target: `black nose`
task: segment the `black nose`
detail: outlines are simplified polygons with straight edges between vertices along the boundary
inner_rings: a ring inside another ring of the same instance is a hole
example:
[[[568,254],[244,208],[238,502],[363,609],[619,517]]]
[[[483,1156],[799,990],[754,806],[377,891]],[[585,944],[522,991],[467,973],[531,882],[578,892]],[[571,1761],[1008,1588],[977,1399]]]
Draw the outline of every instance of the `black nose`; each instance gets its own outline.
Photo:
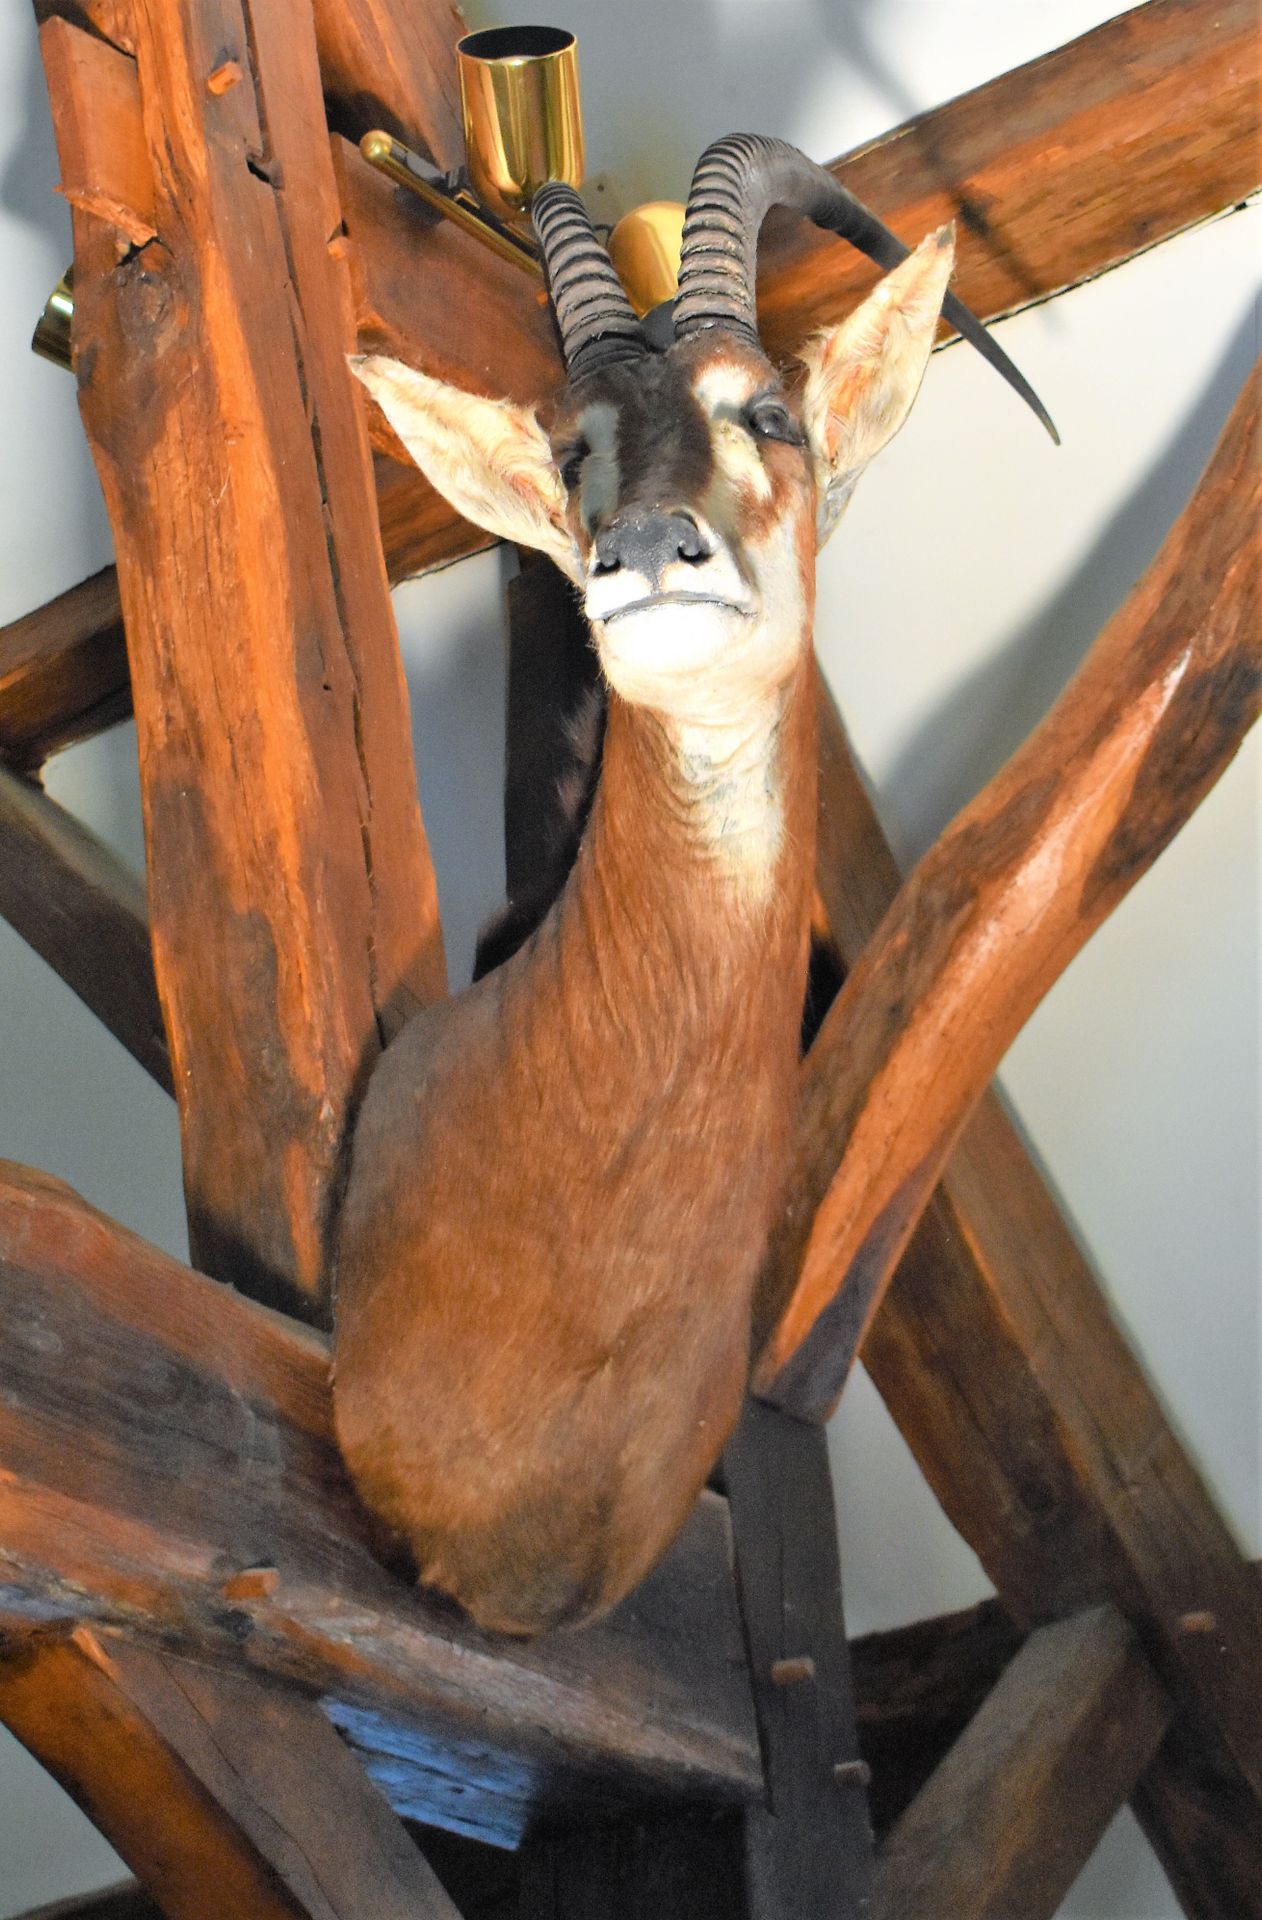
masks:
[[[679,561],[695,563],[710,557],[710,549],[697,525],[688,514],[629,509],[614,516],[597,535],[595,545],[597,571],[607,572],[622,568],[642,573],[657,587],[667,568]]]

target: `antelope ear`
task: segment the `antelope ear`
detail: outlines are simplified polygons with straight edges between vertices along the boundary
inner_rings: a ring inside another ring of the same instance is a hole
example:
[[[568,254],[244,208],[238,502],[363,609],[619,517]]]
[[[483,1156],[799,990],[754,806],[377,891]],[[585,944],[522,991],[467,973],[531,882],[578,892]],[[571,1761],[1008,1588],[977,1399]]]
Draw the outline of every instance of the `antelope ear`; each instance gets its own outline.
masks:
[[[468,394],[387,356],[350,356],[351,368],[366,387],[426,478],[460,514],[496,537],[539,550],[552,559],[572,580],[578,577],[578,551],[566,524],[566,495],[547,440],[533,410]]]
[[[868,298],[844,323],[815,337],[801,354],[808,373],[802,395],[803,419],[815,461],[818,490],[817,539],[821,547],[837,523],[864,468],[904,423],[924,377],[954,259],[954,230],[949,224],[929,235],[901,264],[884,277]]]

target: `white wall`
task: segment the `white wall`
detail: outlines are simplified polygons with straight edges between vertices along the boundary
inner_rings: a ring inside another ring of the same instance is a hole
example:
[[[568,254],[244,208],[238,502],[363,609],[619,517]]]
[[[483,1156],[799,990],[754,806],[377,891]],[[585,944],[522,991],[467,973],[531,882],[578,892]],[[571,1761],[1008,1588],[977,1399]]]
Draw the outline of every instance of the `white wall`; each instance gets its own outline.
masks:
[[[914,422],[871,476],[821,565],[820,648],[900,857],[913,859],[1039,717],[1153,552],[1189,491],[1258,344],[1253,303],[1262,216],[1255,208],[1181,239],[1091,286],[1004,325],[1001,336],[1058,418],[1066,445],[1057,453],[988,369],[960,347],[937,355]],[[1005,1060],[1003,1082],[1119,1313],[1247,1547],[1259,1551],[1258,1071],[1259,749],[1254,741],[1178,840],[1068,971]],[[683,191],[699,146],[736,126],[782,134],[824,158],[1095,25],[1115,9],[1081,0],[1016,7],[999,0],[708,0],[708,4],[550,6],[468,4],[473,25],[534,18],[580,27],[591,169],[609,175],[618,205]],[[11,374],[0,481],[0,622],[37,605],[108,558],[108,533],[76,416],[72,382],[25,351],[34,317],[70,253],[30,20],[20,7],[0,14],[0,78],[7,131],[0,146],[0,216],[7,269],[0,290],[0,351]],[[173,1108],[50,973],[0,925],[0,1154],[46,1167],[173,1253],[184,1252]],[[499,896],[498,786],[503,724],[500,557],[486,554],[397,594],[425,804],[456,977],[467,975],[474,927]],[[856,1632],[969,1602],[988,1590],[975,1560],[944,1520],[865,1377],[857,1377],[833,1426],[850,1628]],[[109,1879],[122,1869],[62,1795],[16,1748],[0,1750],[0,1916]],[[55,762],[48,785],[138,865],[141,857],[132,729],[124,728]],[[1063,1920],[1174,1920],[1178,1906],[1125,1813],[1069,1898]]]

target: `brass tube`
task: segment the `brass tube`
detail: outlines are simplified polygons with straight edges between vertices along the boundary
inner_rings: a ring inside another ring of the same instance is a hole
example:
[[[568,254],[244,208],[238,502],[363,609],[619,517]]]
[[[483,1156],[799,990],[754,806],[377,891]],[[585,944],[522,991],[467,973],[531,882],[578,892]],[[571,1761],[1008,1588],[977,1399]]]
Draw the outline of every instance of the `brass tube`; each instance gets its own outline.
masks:
[[[65,370],[72,370],[72,323],[74,310],[73,266],[68,268],[49,296],[31,339],[31,350]]]
[[[407,147],[382,130],[376,129],[363,134],[360,143],[361,154],[374,168],[414,193],[429,206],[504,259],[537,278],[543,275],[538,261],[523,245],[492,227],[458,200],[436,187],[411,163],[415,158]]]
[[[578,189],[582,182],[585,163],[575,36],[565,30],[545,27],[497,28],[468,35],[458,43],[457,54],[469,176],[476,195],[496,216],[515,226],[526,223],[532,195],[547,181],[562,181]]]

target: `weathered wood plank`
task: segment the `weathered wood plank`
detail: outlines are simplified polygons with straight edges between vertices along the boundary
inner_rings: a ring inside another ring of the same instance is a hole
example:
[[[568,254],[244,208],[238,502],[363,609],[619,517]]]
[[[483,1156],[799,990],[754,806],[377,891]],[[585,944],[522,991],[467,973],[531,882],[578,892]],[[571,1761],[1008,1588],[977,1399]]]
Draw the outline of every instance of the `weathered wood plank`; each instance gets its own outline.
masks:
[[[1131,1805],[1189,1920],[1257,1920],[1262,1913],[1262,1811],[1256,1798],[1243,1789],[1237,1772],[1207,1756],[1196,1729],[1174,1720],[1156,1756],[1138,1782]]]
[[[54,752],[104,730],[132,713],[131,691],[116,570],[110,567],[0,630],[0,759],[24,771],[35,769]],[[377,512],[388,579],[392,585],[490,545],[489,536],[457,516],[414,468],[377,454],[374,459]]]
[[[327,1347],[319,1336],[182,1267],[115,1226],[51,1178],[9,1167],[0,1186],[0,1350],[5,1354],[0,1424],[0,1606],[36,1621],[66,1617],[158,1637],[167,1648],[297,1683],[322,1698],[398,1811],[511,1845],[537,1810],[584,1802],[613,1809],[647,1798],[740,1802],[759,1794],[761,1774],[729,1567],[726,1509],[708,1497],[661,1568],[603,1625],[530,1647],[487,1638],[415,1595],[376,1561],[368,1523],[350,1492],[332,1431]]]
[[[467,29],[459,8],[450,0],[409,0],[402,7],[387,0],[315,0],[314,11],[321,74],[333,126],[354,140],[372,127],[381,127],[431,159],[445,172],[457,168],[465,159],[454,46]]]
[[[724,1455],[723,1472],[731,1514],[738,1585],[767,1783],[767,1804],[746,1814],[745,1855],[749,1920],[858,1920],[872,1909],[872,1841],[845,1632],[831,1473],[824,1433],[751,1400]]]
[[[0,758],[22,770],[38,767],[52,752],[102,731],[131,712],[131,695],[116,572],[111,566],[0,630]]]
[[[417,808],[403,685],[376,531],[368,447],[344,358],[354,339],[344,263],[327,246],[339,228],[310,19],[293,0],[245,20],[237,0],[189,0],[178,10],[137,4],[132,21],[158,239],[118,262],[110,227],[76,209],[76,346],[82,409],[113,522],[138,721],[156,968],[180,1099],[191,1238],[201,1264],[312,1317],[326,1310],[325,1241],[354,1092],[392,1022],[442,985],[435,891]],[[94,115],[91,96],[69,85],[53,97],[64,169],[77,151],[71,130]],[[242,78],[218,92],[205,83],[228,61]],[[44,39],[61,45],[78,30],[51,19]]]
[[[1257,23],[1253,0],[1149,0],[1064,46],[927,113],[834,163],[833,171],[910,243],[952,217],[958,222],[955,292],[986,320],[1018,310],[1095,276],[1187,227],[1235,205],[1262,183],[1262,105],[1256,85]],[[874,272],[803,222],[769,227],[759,260],[759,325],[772,352],[790,354],[808,333],[845,315]]]
[[[142,885],[118,859],[37,786],[0,766],[0,913],[42,957],[167,1091],[172,1091],[171,1068],[153,974]]]
[[[970,1725],[890,1835],[878,1858],[874,1920],[941,1920],[949,1914],[971,1920],[1049,1920],[1156,1747],[1169,1717],[1169,1704],[1128,1625],[1113,1610],[1104,1607],[1037,1631],[1018,1654]]]
[[[1255,459],[1262,397],[1262,362],[1246,384],[1201,482],[1144,579],[1108,625],[1047,719],[919,863],[851,972],[811,1051],[803,1073],[794,1175],[768,1261],[759,1313],[769,1332],[753,1377],[757,1393],[805,1418],[823,1419],[834,1404],[892,1273],[969,1114],[1021,1025],[1074,954],[1168,843],[1231,759],[1262,705],[1262,556],[1254,535],[1262,510],[1262,465]]]
[[[136,1872],[170,1920],[221,1920],[226,1913],[263,1920],[460,1920],[421,1854],[314,1702],[254,1676],[227,1675],[81,1628],[66,1641],[0,1662],[0,1717],[74,1798]]]

